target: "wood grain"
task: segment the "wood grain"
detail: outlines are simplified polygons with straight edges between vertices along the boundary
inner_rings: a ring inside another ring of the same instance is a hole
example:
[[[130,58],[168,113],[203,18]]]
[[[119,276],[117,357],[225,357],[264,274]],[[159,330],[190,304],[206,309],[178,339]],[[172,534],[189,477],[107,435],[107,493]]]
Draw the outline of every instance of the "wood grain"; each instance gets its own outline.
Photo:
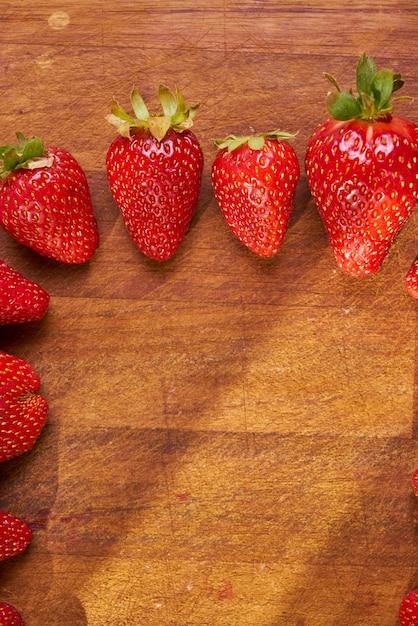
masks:
[[[34,450],[1,466],[0,507],[28,520],[35,535],[28,552],[0,566],[1,598],[19,607],[29,626],[395,626],[401,596],[418,585],[415,502],[409,479],[418,462],[416,403],[416,304],[405,292],[402,279],[417,250],[417,215],[407,223],[378,274],[364,280],[343,275],[336,267],[303,171],[304,150],[310,133],[326,114],[324,70],[337,75],[346,89],[354,85],[354,66],[361,51],[373,54],[379,64],[403,72],[405,94],[418,95],[414,41],[418,26],[418,6],[404,1],[234,1],[194,2],[68,1],[65,6],[50,0],[2,4],[0,11],[1,143],[11,142],[17,129],[70,150],[86,170],[100,231],[100,247],[91,262],[81,267],[63,266],[34,254],[0,231],[0,258],[48,289],[52,303],[45,319],[36,324],[0,328],[0,348],[29,360],[39,370],[50,406],[49,422]],[[178,255],[161,266],[145,259],[131,243],[107,186],[104,158],[114,132],[104,120],[114,95],[125,107],[133,84],[155,105],[158,84],[179,85],[189,103],[202,102],[194,128],[206,155],[202,189],[195,217]],[[282,250],[273,261],[259,260],[233,239],[214,200],[209,177],[215,138],[230,132],[268,131],[278,127],[298,133],[294,143],[302,168],[292,220]],[[417,103],[399,105],[399,113],[418,121]]]

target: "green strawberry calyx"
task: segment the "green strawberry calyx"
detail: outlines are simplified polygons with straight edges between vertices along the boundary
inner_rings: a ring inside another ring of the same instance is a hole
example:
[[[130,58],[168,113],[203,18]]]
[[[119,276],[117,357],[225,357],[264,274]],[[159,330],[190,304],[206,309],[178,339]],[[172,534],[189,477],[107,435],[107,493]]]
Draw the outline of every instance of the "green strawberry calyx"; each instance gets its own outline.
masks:
[[[18,145],[10,145],[0,146],[0,178],[5,179],[12,172],[19,169],[24,169],[33,170],[39,168],[52,166],[54,159],[53,155],[48,153],[44,146],[43,141],[37,137],[32,137],[28,139],[20,132],[16,132],[16,136],[18,141]]]
[[[394,110],[394,102],[412,100],[408,96],[392,98],[393,93],[399,90],[404,84],[400,74],[394,73],[388,69],[383,69],[378,71],[373,57],[368,56],[364,52],[357,63],[356,76],[357,96],[351,91],[343,91],[336,80],[331,74],[325,73],[324,76],[332,83],[336,90],[328,93],[327,102],[328,111],[335,120],[344,121],[354,119],[360,119],[371,122],[389,118]]]
[[[162,113],[150,114],[144,100],[135,86],[131,93],[130,100],[135,118],[126,113],[117,101],[113,98],[111,109],[111,113],[106,116],[107,122],[116,127],[120,135],[127,138],[132,138],[133,133],[137,128],[148,130],[158,141],[162,140],[170,129],[180,133],[192,127],[194,117],[199,107],[199,103],[191,107],[186,105],[182,94],[178,88],[174,94],[166,85],[159,85],[158,96],[162,109]]]
[[[279,130],[269,132],[255,135],[239,136],[232,134],[223,139],[215,139],[214,142],[219,149],[227,149],[229,153],[243,145],[248,145],[249,148],[253,150],[261,150],[263,147],[266,139],[281,141],[292,139],[296,136],[297,133],[293,134]]]

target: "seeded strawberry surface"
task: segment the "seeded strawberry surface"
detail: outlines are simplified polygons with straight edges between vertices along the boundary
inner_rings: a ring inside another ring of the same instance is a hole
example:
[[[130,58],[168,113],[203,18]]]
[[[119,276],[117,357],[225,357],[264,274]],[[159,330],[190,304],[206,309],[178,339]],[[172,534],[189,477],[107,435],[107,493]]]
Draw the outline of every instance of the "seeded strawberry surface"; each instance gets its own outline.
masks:
[[[149,258],[160,261],[168,260],[178,249],[188,229],[195,210],[200,189],[200,183],[203,166],[203,156],[199,143],[191,131],[176,132],[170,129],[160,142],[146,130],[137,129],[131,138],[119,136],[110,145],[106,159],[107,173],[111,191],[120,209],[128,231],[137,247]]]
[[[0,510],[0,561],[16,556],[25,550],[29,544],[32,538],[32,533],[30,527],[22,520],[10,514]]]
[[[400,626],[412,626],[418,624],[418,590],[414,590],[410,592],[402,599],[399,611],[399,616]]]
[[[49,305],[49,295],[41,286],[25,277],[10,267],[4,262],[0,260],[0,325],[30,322],[40,320],[45,314]]]
[[[8,603],[4,602],[0,602],[0,622],[1,626],[24,626],[24,621],[17,609]]]
[[[34,445],[47,419],[48,407],[47,401],[38,393],[40,386],[40,378],[32,366],[23,359],[0,352],[0,462],[6,461],[31,449]]]
[[[296,185],[300,174],[299,164],[294,150],[289,143],[265,137],[263,148],[254,150],[246,143],[230,151],[225,147],[216,155],[212,168],[212,179],[215,196],[228,226],[236,237],[253,252],[262,257],[272,257],[280,250],[291,216]]]
[[[414,260],[409,269],[405,277],[405,286],[407,291],[414,299],[418,299],[418,255]]]
[[[338,264],[344,271],[356,275],[372,274],[380,267],[394,239],[411,214],[418,199],[417,165],[418,161],[418,130],[412,122],[399,118],[392,118],[390,122],[381,121],[371,124],[361,120],[338,121],[331,119],[317,129],[309,141],[306,156],[306,170],[311,191],[323,219]]]
[[[52,147],[47,150],[47,155],[52,158],[52,165],[33,169],[15,169],[7,177],[0,180],[0,222],[4,229],[20,243],[43,255],[64,263],[83,263],[92,257],[98,244],[98,230],[94,215],[87,181],[84,173],[74,157],[66,151],[59,148]]]

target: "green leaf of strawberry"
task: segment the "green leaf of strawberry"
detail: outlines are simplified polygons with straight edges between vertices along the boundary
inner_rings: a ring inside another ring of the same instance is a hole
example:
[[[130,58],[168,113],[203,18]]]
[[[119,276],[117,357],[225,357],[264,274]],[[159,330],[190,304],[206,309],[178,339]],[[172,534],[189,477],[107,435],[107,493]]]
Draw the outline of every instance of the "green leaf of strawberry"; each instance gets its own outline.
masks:
[[[66,151],[55,147],[45,148],[42,141],[35,137],[26,139],[21,133],[17,133],[18,145],[0,147],[0,157],[2,164],[0,171],[0,224],[15,240],[43,255],[65,263],[84,263],[92,257],[97,247],[99,234],[94,214],[87,180],[83,170],[74,157]]]
[[[40,386],[40,380],[39,376],[32,366],[23,359],[0,351],[0,462],[3,462],[32,449],[46,422],[48,411],[47,401],[38,393]]]
[[[0,561],[16,556],[25,550],[28,546],[32,538],[32,533],[30,528],[27,523],[13,515],[0,510]]]
[[[269,133],[251,136],[240,136],[230,135],[225,139],[215,141],[219,151],[212,165],[212,180],[215,196],[228,226],[239,241],[256,254],[263,257],[272,257],[278,252],[282,245],[292,212],[295,190],[300,174],[300,170],[296,153],[287,140],[295,136],[281,131],[274,131]]]
[[[48,308],[50,299],[48,294],[41,286],[25,277],[7,265],[4,261],[0,260],[0,325],[21,323],[37,321],[41,319],[46,313]]]
[[[329,112],[335,120],[345,121],[351,119],[361,119],[373,122],[385,118],[393,112],[392,94],[404,85],[400,74],[396,74],[388,69],[378,71],[373,57],[368,57],[363,53],[357,64],[356,76],[357,96],[353,95],[352,91],[347,92],[341,90],[337,81],[332,75],[325,72],[325,76],[337,90],[328,94],[327,104]]]
[[[24,626],[24,621],[22,617],[15,607],[5,602],[0,602],[0,624],[3,626]]]
[[[131,91],[131,101],[134,117],[125,112],[114,99],[111,112],[106,119],[117,128],[119,134],[109,147],[106,158],[107,175],[110,189],[121,212],[128,231],[135,244],[143,254],[154,260],[163,261],[170,259],[176,252],[184,239],[197,205],[200,189],[203,166],[203,153],[196,136],[190,131],[198,106],[188,107],[180,91],[172,92],[162,84],[158,92],[162,113],[149,113],[148,108],[136,88]]]
[[[393,93],[403,85],[400,75],[387,70],[378,71],[372,58],[362,55],[357,66],[357,81],[358,95],[341,91],[336,80],[331,77],[331,81],[337,90],[328,96],[328,110],[333,116],[318,126],[308,141],[305,159],[305,166],[310,189],[323,221],[337,264],[343,271],[356,276],[370,275],[380,268],[400,230],[409,218],[418,200],[418,179],[417,175],[418,149],[418,127],[413,122],[393,115]]]

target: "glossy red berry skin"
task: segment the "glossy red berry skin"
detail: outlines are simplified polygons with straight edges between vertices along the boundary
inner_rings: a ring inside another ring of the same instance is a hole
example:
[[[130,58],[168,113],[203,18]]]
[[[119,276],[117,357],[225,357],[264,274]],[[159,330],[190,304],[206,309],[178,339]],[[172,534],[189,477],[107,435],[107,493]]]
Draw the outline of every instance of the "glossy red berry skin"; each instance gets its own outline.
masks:
[[[215,196],[228,226],[237,239],[250,250],[259,256],[267,258],[275,256],[282,246],[288,227],[293,208],[296,187],[300,176],[300,168],[295,150],[288,142],[266,137],[262,149],[253,149],[246,143],[230,151],[226,148],[220,149],[212,164],[212,180]]]
[[[188,230],[198,202],[203,166],[203,153],[196,137],[189,129],[179,133],[170,129],[162,140],[157,140],[149,131],[137,128],[131,138],[116,136],[108,150],[106,160],[107,175],[111,192],[121,212],[127,229],[135,244],[143,254],[154,260],[165,261],[171,258],[178,250]]]
[[[308,182],[314,199],[324,223],[337,263],[342,270],[350,274],[360,276],[372,274],[380,268],[395,238],[412,213],[418,199],[418,128],[412,121],[390,116],[385,120],[370,122],[359,119],[344,121],[329,119],[317,128],[308,142],[305,161]]]

